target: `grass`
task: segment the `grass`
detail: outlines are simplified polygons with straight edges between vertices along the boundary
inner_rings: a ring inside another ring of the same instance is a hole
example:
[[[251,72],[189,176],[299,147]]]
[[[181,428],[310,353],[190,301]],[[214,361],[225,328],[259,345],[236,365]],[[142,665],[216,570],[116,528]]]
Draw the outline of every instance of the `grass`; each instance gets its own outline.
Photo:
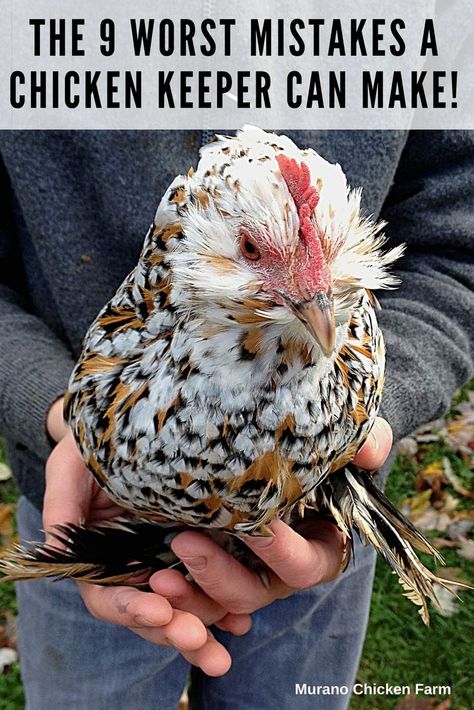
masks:
[[[19,664],[17,663],[12,666],[7,673],[0,675],[0,706],[1,710],[23,710],[25,703],[23,689],[21,681]]]
[[[452,689],[452,710],[468,710],[472,705],[472,683],[474,663],[474,594],[465,593],[458,612],[447,619],[432,611],[429,630],[423,625],[414,606],[404,597],[396,578],[383,561],[378,561],[368,631],[357,679],[359,683],[383,685],[407,685],[414,689],[416,682],[431,685],[449,685]],[[415,493],[415,480],[420,468],[445,456],[449,458],[454,470],[466,486],[472,481],[472,473],[461,459],[444,443],[432,443],[423,448],[421,461],[417,462],[409,456],[397,456],[387,487],[388,496],[397,504]],[[0,710],[22,710],[25,705],[20,675],[19,664],[15,664],[5,673],[0,675]],[[401,698],[379,695],[373,695],[352,697],[350,710],[392,710]],[[459,556],[454,549],[443,550],[447,566],[461,569],[460,576],[474,584],[474,563]],[[13,584],[0,585],[0,625],[5,617],[5,612],[17,610]],[[18,496],[13,481],[0,483],[0,504],[14,502]],[[463,388],[453,401],[453,408],[466,398],[467,389]],[[4,452],[0,440],[0,460],[4,460]],[[462,504],[469,504],[467,498]],[[474,390],[474,382],[469,387]]]
[[[458,613],[446,619],[435,612],[431,612],[431,626],[427,629],[421,622],[412,603],[402,596],[400,585],[385,563],[378,560],[368,631],[357,679],[361,683],[376,684],[407,685],[414,689],[416,682],[428,685],[450,685],[452,690],[452,709],[472,708],[472,685],[474,662],[474,646],[472,642],[474,631],[474,594],[464,592]],[[399,456],[387,484],[387,493],[394,502],[399,503],[414,491],[415,466],[411,460],[407,468]],[[394,697],[378,695],[371,696],[352,698],[351,710],[392,710],[398,701]],[[474,583],[474,563],[460,557],[455,550],[442,550],[447,566],[461,568],[460,577]],[[426,557],[422,556],[423,562],[430,565]]]
[[[20,667],[19,663],[15,663],[3,673],[0,674],[0,710],[22,710],[25,704],[24,697],[23,688],[20,675]],[[6,613],[11,612],[15,613],[17,609],[14,587],[12,583],[0,584],[0,627],[6,622]],[[15,485],[12,480],[0,482],[0,504],[5,504],[14,503],[18,497],[18,493]],[[5,460],[3,445],[0,439],[0,461],[4,462]]]

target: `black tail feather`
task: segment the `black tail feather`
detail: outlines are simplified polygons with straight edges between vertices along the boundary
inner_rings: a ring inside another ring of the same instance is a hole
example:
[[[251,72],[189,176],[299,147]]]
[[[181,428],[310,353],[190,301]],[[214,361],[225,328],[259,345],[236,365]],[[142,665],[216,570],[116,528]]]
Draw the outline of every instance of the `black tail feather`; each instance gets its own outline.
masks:
[[[152,572],[167,568],[178,563],[170,548],[171,536],[185,528],[179,527],[163,527],[153,523],[139,520],[116,519],[112,521],[87,527],[69,524],[55,526],[49,533],[59,543],[32,543],[26,546],[14,546],[0,561],[0,570],[5,576],[2,581],[17,581],[48,577],[59,579],[72,577],[79,581],[107,584],[120,584],[141,573]]]

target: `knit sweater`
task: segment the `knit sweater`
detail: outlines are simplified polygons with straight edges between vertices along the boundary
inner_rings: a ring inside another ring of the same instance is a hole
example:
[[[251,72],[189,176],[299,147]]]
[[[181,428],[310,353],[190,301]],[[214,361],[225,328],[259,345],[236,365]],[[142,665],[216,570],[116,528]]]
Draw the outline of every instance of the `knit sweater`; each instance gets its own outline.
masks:
[[[52,448],[44,427],[50,405],[64,392],[87,327],[136,262],[146,232],[158,202],[172,178],[196,164],[202,137],[200,131],[141,131],[13,132],[0,132],[0,191],[2,208],[0,212],[0,431],[6,442],[9,459],[22,492],[40,508],[44,486],[44,463]],[[392,243],[406,242],[408,250],[396,269],[403,283],[399,289],[378,295],[383,309],[379,316],[387,346],[386,385],[381,409],[399,439],[423,422],[439,415],[447,409],[454,389],[473,375],[474,256],[474,134],[465,132],[295,131],[286,133],[302,147],[312,147],[329,160],[341,164],[352,187],[363,186],[363,210],[388,222],[386,231]]]

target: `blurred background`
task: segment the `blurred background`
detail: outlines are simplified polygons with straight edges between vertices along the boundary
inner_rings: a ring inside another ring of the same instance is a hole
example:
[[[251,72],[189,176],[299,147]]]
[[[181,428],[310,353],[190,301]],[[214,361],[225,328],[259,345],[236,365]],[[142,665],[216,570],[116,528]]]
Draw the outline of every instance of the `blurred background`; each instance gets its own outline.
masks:
[[[412,603],[403,597],[400,585],[385,563],[380,561],[377,568],[369,625],[357,682],[370,685],[407,685],[414,689],[416,683],[432,686],[451,686],[451,695],[418,694],[403,697],[365,695],[353,696],[350,706],[351,710],[467,710],[474,707],[474,592],[460,592],[459,600],[438,588],[439,608],[432,608],[430,629],[423,625]],[[446,567],[438,569],[438,574],[455,581],[474,583],[474,542],[472,535],[474,520],[474,379],[457,393],[447,416],[425,426],[399,444],[397,458],[387,485],[387,495],[433,541],[445,558]],[[16,649],[16,605],[13,584],[0,584],[0,710],[22,710],[24,703],[20,674],[20,661]],[[17,492],[0,443],[0,551],[15,541],[15,511]],[[431,567],[431,562],[423,555],[423,563]]]

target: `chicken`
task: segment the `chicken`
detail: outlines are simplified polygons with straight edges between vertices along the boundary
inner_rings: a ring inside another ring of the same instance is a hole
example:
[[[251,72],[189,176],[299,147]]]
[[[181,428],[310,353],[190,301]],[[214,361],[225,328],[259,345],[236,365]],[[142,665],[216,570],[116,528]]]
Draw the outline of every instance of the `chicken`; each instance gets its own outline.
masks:
[[[312,150],[300,150],[290,139],[247,126],[234,137],[220,137],[204,149],[197,170],[176,178],[161,201],[137,265],[89,329],[66,396],[65,412],[87,467],[109,496],[126,511],[121,519],[94,529],[67,525],[53,532],[66,549],[49,544],[17,549],[4,558],[2,568],[9,578],[23,579],[41,576],[71,577],[97,583],[121,582],[140,570],[161,568],[171,562],[168,534],[189,525],[230,540],[237,535],[269,535],[268,523],[277,517],[292,522],[310,509],[332,518],[349,539],[353,528],[388,561],[427,622],[427,599],[434,598],[433,581],[449,586],[421,564],[412,547],[441,558],[425,537],[404,518],[375,485],[370,475],[350,463],[371,429],[379,408],[384,376],[384,343],[376,319],[377,301],[371,291],[397,285],[387,268],[403,253],[403,246],[383,252],[382,226],[360,216],[360,190],[350,191],[340,165],[332,165]]]

